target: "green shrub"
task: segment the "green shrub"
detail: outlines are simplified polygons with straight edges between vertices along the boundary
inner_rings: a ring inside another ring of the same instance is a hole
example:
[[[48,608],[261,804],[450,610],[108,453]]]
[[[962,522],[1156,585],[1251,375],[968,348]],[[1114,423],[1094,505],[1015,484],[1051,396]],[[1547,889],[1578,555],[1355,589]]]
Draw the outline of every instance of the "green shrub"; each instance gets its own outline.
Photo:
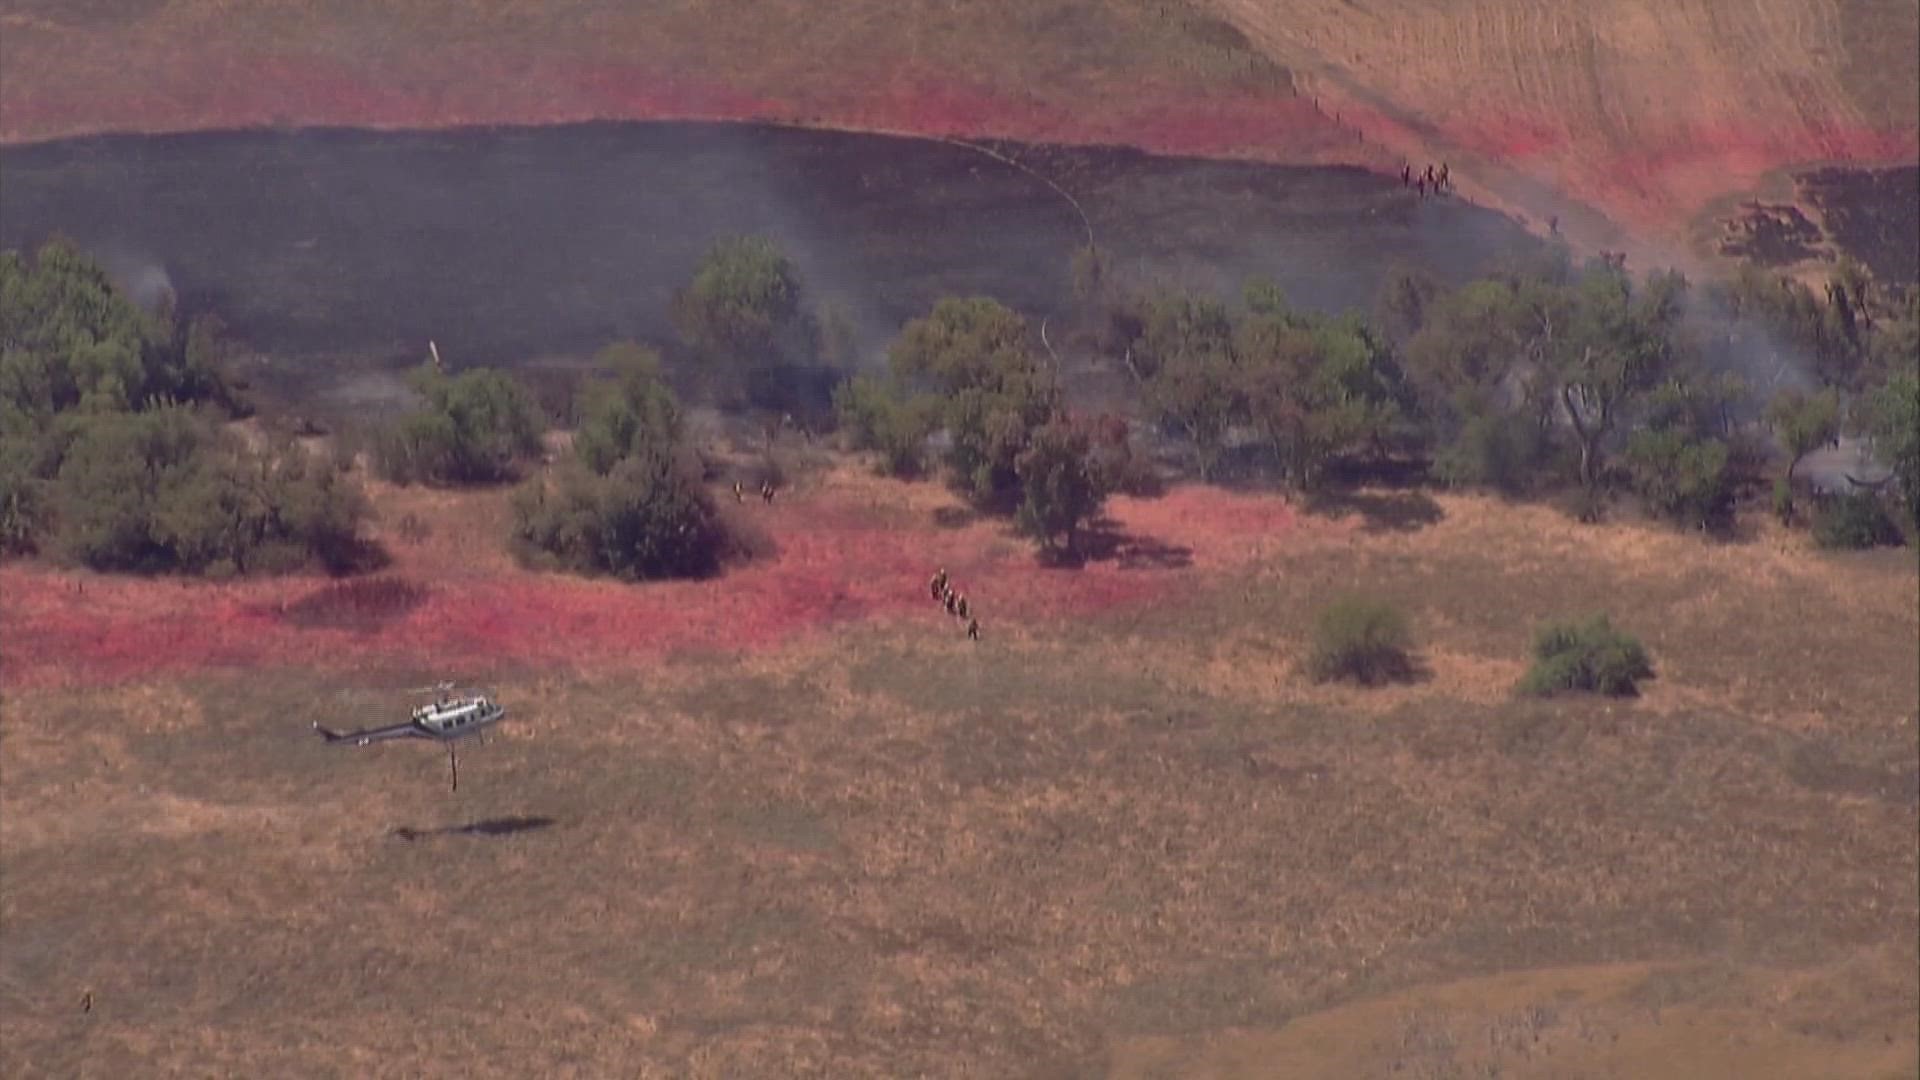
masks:
[[[613,372],[612,378],[593,379],[581,387],[576,412],[581,422],[573,441],[574,457],[596,475],[606,475],[620,458],[636,455],[671,458],[683,432],[680,408],[663,375],[659,355],[654,350],[631,343],[620,343],[602,350],[596,357],[596,364]]]
[[[1920,360],[1912,339],[1920,334],[1920,290],[1915,290],[1912,302],[1915,314],[1908,322],[1909,345],[1905,356],[1900,362],[1907,365],[1907,372],[1893,376],[1858,405],[1860,425],[1871,438],[1876,455],[1886,462],[1895,478],[1894,493],[1904,505],[1904,516],[1910,525],[1920,526],[1920,373],[1912,369]]]
[[[259,453],[185,407],[172,406],[139,413],[110,413],[78,418],[49,489],[53,506],[50,545],[54,553],[99,570],[207,573],[277,572],[295,569],[315,559],[335,571],[352,567],[363,552],[357,533],[367,510],[363,495],[325,461],[285,441]]]
[[[573,461],[561,470],[551,490],[543,478],[535,478],[512,498],[513,541],[516,551],[530,564],[590,575],[605,574],[630,581],[709,576],[717,571],[729,549],[728,534],[711,499],[683,464],[630,457],[621,459],[606,475],[598,475]]]
[[[1636,491],[1650,511],[1679,524],[1700,529],[1727,525],[1733,516],[1734,494],[1730,476],[1728,445],[1714,438],[1695,438],[1676,428],[1635,431],[1629,438],[1625,458]]]
[[[1771,500],[1772,512],[1782,525],[1790,525],[1794,519],[1795,505],[1791,484],[1785,476],[1775,477],[1772,487]]]
[[[557,468],[551,482],[545,477],[533,477],[512,499],[512,548],[528,564],[586,574],[606,574],[632,581],[677,577],[703,577],[717,572],[725,558],[744,552],[702,484],[697,459],[682,446],[679,407],[661,375],[656,353],[625,343],[603,351],[599,360],[616,374],[582,387],[579,412],[583,419],[570,458]]]
[[[1400,611],[1387,603],[1350,597],[1337,600],[1321,611],[1316,621],[1309,670],[1317,681],[1348,679],[1370,686],[1411,678],[1414,670],[1409,653],[1413,643],[1407,620]]]
[[[878,468],[883,474],[904,477],[918,476],[925,468],[925,444],[936,423],[930,399],[908,397],[896,387],[871,376],[857,376],[838,387],[834,394],[835,409],[841,426],[855,449],[876,451],[879,455]]]
[[[1904,541],[1899,528],[1887,512],[1880,498],[1871,492],[1856,492],[1824,499],[1814,517],[1813,534],[1816,544],[1822,548],[1840,550],[1861,550],[1879,546],[1898,546]]]
[[[30,435],[17,435],[0,435],[0,555],[28,554],[35,551],[48,523],[51,512],[49,486],[51,478],[42,461],[42,443]]]
[[[1451,487],[1488,487],[1505,494],[1518,494],[1530,488],[1550,455],[1546,440],[1536,424],[1521,415],[1487,412],[1468,417],[1454,440],[1439,450],[1434,463],[1435,475]]]
[[[1530,695],[1548,696],[1571,691],[1595,692],[1612,696],[1632,696],[1638,693],[1638,681],[1655,676],[1647,652],[1637,639],[1613,628],[1607,616],[1601,613],[1581,622],[1551,622],[1537,634],[1533,650],[1535,662],[1522,681],[1521,691]]]
[[[425,406],[384,431],[375,446],[375,465],[385,478],[397,483],[467,484],[496,482],[512,478],[518,461],[539,452],[540,413],[531,395],[511,378],[497,371],[477,369],[449,378],[425,369],[415,374],[413,382],[426,399]]]

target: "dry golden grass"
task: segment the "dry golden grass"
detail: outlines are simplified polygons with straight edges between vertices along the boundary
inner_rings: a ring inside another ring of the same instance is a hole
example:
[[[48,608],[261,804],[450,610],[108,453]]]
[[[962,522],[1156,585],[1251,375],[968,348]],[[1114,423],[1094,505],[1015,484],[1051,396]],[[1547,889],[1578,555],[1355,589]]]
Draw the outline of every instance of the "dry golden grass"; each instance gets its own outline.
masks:
[[[1213,5],[1310,91],[1333,103],[1370,135],[1413,161],[1449,160],[1468,195],[1521,212],[1537,225],[1553,214],[1576,242],[1634,250],[1644,263],[1684,263],[1687,227],[1716,199],[1762,187],[1774,170],[1815,161],[1906,161],[1920,150],[1920,10],[1904,1],[1864,3],[1782,1],[1732,6],[1707,0],[1627,0],[1585,5],[1482,0],[1440,5],[1398,0],[1361,6],[1334,0],[1214,0]]]
[[[516,711],[492,743],[463,751],[457,795],[434,747],[328,748],[307,723],[375,721],[418,671],[279,669],[153,677],[112,687],[10,688],[0,733],[0,1071],[8,1075],[1271,1075],[1479,1076],[1802,1075],[1809,1061],[1847,1077],[1912,1073],[1920,890],[1911,823],[1920,792],[1917,583],[1911,553],[1828,558],[1775,535],[1722,547],[1643,525],[1579,528],[1550,511],[1480,498],[1370,492],[1345,517],[1303,516],[1277,499],[1184,489],[1117,510],[1130,526],[1196,552],[1187,568],[1088,568],[1050,596],[1130,575],[1162,584],[1107,607],[998,602],[985,641],[969,643],[929,604],[751,649],[645,654],[580,675],[532,665],[498,667],[496,689]],[[1661,675],[1638,702],[1520,701],[1509,695],[1538,619],[1600,608],[1647,641]],[[1378,692],[1307,683],[1296,670],[1318,605],[1357,588],[1408,610],[1428,676]],[[768,523],[786,552],[802,548],[805,530],[858,519],[921,529],[948,497],[839,469],[812,475]],[[1002,537],[979,523],[926,535],[986,595],[1030,570],[980,551]],[[850,584],[877,571],[858,559],[791,564]]]
[[[1229,1032],[1202,1041],[1157,1037],[1133,1039],[1114,1054],[1114,1080],[1178,1077],[1188,1080],[1393,1076],[1419,1080],[1474,1076],[1618,1078],[1691,1080],[1701,1077],[1815,1076],[1877,1080],[1909,1075],[1919,1056],[1909,1013],[1898,1002],[1903,957],[1865,950],[1843,962],[1803,971],[1745,968],[1710,961],[1691,965],[1622,964],[1509,973],[1395,993],[1305,1016],[1276,1032]]]

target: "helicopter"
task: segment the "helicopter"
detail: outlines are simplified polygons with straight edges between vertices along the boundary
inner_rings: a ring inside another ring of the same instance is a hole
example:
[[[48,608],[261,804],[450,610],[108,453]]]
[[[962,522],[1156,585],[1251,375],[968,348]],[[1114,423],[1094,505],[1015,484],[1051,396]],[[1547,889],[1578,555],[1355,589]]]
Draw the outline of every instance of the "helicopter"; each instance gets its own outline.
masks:
[[[447,744],[453,791],[457,792],[458,781],[456,744],[458,740],[480,733],[505,718],[508,710],[485,694],[455,693],[452,681],[437,684],[408,691],[417,694],[431,693],[437,696],[432,704],[414,708],[407,722],[341,733],[314,721],[313,728],[328,745],[349,744],[358,747],[389,740],[418,738]]]

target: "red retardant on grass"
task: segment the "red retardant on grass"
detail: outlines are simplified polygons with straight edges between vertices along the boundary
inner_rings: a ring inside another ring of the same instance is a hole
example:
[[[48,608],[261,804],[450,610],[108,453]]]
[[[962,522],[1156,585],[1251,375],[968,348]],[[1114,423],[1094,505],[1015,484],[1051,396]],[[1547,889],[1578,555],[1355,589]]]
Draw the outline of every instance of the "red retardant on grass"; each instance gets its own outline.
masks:
[[[677,652],[761,648],[834,624],[888,618],[939,618],[925,589],[933,569],[943,565],[975,605],[987,630],[1132,607],[1193,588],[1251,557],[1253,544],[1291,528],[1295,516],[1284,500],[1189,486],[1156,500],[1113,499],[1109,510],[1134,550],[1186,550],[1189,566],[1109,557],[1076,569],[1048,568],[998,520],[941,530],[923,519],[904,525],[845,500],[800,498],[768,508],[761,520],[779,546],[779,554],[709,581],[626,585],[431,556],[430,550],[396,550],[396,564],[381,575],[419,585],[412,607],[384,605],[356,629],[341,619],[320,624],[300,614],[341,594],[339,583],[308,576],[220,584],[68,574],[21,562],[0,569],[1,683],[10,686],[95,685],[221,666],[294,665],[338,670],[365,666],[470,667],[499,662],[553,665],[585,670],[627,666]]]
[[[1480,116],[1441,125],[1443,139],[1546,180],[1633,228],[1661,232],[1684,223],[1694,211],[1731,191],[1752,190],[1765,176],[1778,170],[1830,164],[1869,166],[1908,163],[1920,155],[1920,132],[1770,123],[1687,124],[1635,138],[1630,144],[1565,132],[1549,123],[1519,115]]]

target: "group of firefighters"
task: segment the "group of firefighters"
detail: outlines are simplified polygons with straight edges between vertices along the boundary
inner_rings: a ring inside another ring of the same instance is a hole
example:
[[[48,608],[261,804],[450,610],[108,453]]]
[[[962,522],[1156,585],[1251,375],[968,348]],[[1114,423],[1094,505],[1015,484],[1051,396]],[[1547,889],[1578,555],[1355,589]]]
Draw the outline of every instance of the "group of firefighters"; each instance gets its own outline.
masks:
[[[769,504],[773,502],[776,489],[771,480],[763,481],[759,491],[765,503]],[[744,503],[744,489],[740,481],[735,480],[732,485],[732,492],[737,502]]]
[[[966,597],[951,588],[947,571],[943,567],[934,575],[929,584],[931,597],[942,604],[949,615],[965,621],[968,639],[977,641],[979,637],[979,622],[972,614]]]
[[[1436,172],[1435,166],[1429,162],[1423,174],[1415,174],[1410,164],[1403,165],[1402,176],[1403,186],[1415,187],[1423,199],[1431,191],[1436,196],[1445,188],[1451,188],[1450,176],[1448,167],[1443,161]]]

